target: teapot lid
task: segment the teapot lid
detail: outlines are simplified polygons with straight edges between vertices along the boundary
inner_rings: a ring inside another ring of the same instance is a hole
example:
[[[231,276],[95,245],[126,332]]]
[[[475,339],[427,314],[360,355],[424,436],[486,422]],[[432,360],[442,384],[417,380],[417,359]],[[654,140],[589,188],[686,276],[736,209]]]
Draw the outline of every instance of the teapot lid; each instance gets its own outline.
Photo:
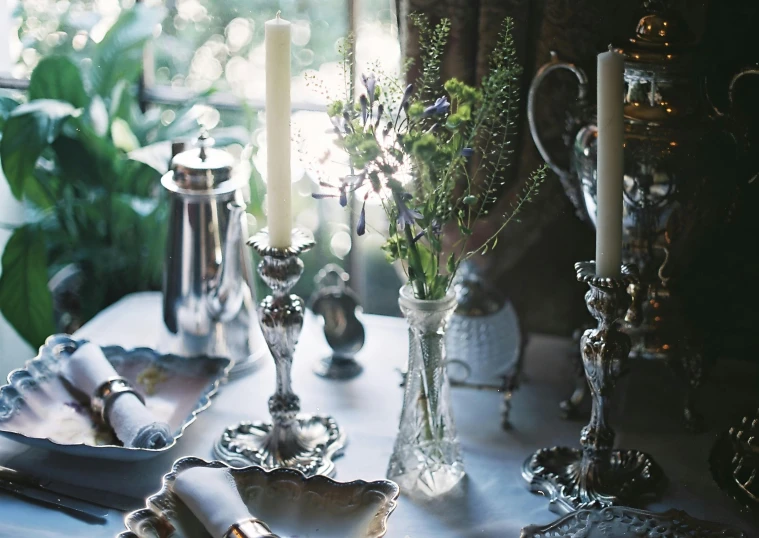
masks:
[[[177,154],[172,159],[171,168],[173,172],[173,180],[179,188],[191,190],[205,190],[212,189],[231,178],[233,172],[234,158],[227,152],[213,147],[214,139],[208,135],[207,131],[203,130],[197,140],[194,148]]]
[[[694,37],[682,17],[670,8],[671,1],[665,0],[645,0],[644,5],[650,12],[639,20],[634,37],[629,38],[629,44],[616,49],[625,55],[627,61],[634,63],[657,64],[662,66],[688,62],[692,57],[693,47],[695,43]]]

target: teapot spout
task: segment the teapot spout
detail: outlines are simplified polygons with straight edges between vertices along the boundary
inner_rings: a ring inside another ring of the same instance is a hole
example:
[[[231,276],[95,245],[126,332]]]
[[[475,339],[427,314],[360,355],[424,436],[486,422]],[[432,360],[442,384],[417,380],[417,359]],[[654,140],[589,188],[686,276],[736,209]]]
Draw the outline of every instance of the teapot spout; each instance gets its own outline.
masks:
[[[244,225],[243,220],[245,207],[237,202],[231,202],[226,206],[229,210],[229,219],[224,244],[222,259],[219,268],[220,277],[216,286],[209,298],[209,309],[212,317],[218,321],[228,321],[236,317],[242,305],[244,297],[242,271],[242,244]]]

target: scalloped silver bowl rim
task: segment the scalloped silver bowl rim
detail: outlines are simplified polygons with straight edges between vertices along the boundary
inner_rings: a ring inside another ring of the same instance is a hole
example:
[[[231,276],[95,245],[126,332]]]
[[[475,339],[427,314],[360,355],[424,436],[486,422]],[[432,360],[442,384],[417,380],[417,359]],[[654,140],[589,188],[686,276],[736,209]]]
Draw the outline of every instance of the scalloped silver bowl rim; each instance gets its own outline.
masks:
[[[153,453],[157,455],[173,448],[188,426],[195,422],[199,414],[210,406],[212,397],[217,393],[223,381],[227,379],[233,364],[230,358],[199,356],[197,357],[181,357],[182,360],[193,361],[208,361],[226,363],[215,377],[210,377],[213,381],[199,399],[196,406],[175,434],[172,443],[158,449],[128,447],[113,444],[103,445],[96,445],[85,443],[62,443],[47,437],[33,437],[17,431],[2,428],[3,417],[0,417],[0,434],[23,443],[19,438],[37,441],[46,441],[51,444],[69,449],[80,447],[88,449],[101,449],[105,451],[125,451],[139,453]],[[14,387],[14,382],[22,385],[30,380],[39,383],[39,375],[34,375],[30,370],[44,372],[45,368],[35,368],[36,365],[42,365],[46,362],[60,360],[60,354],[55,353],[54,348],[61,346],[80,346],[90,341],[86,339],[77,339],[67,334],[55,334],[48,337],[38,351],[37,355],[25,363],[24,367],[10,371],[5,385],[0,386],[0,400],[10,399],[9,415],[15,414],[19,402],[26,398]],[[150,347],[139,347],[128,349],[115,345],[101,346],[104,351],[109,350],[127,355],[141,353],[151,353],[159,363],[162,358],[169,357],[175,358],[180,356],[170,354],[163,354]],[[13,380],[20,377],[25,379]]]
[[[570,536],[579,535],[581,530],[587,530],[589,524],[596,525],[601,523],[620,522],[621,517],[626,514],[644,516],[661,524],[666,522],[679,521],[689,524],[691,531],[699,531],[692,534],[682,533],[683,536],[692,536],[696,538],[704,538],[718,532],[726,538],[748,538],[747,534],[741,529],[734,526],[697,518],[680,509],[672,508],[660,513],[623,506],[608,506],[599,510],[587,509],[581,509],[567,514],[548,524],[542,525],[529,525],[523,528],[520,534],[520,538],[532,538],[549,536],[559,538]],[[618,533],[610,528],[607,534],[610,538],[627,536],[627,534]]]
[[[240,474],[254,473],[271,478],[275,478],[279,476],[295,478],[305,486],[311,483],[324,483],[331,486],[346,487],[369,487],[384,494],[387,500],[383,507],[384,514],[380,520],[379,534],[375,534],[367,538],[381,538],[386,535],[388,528],[388,521],[397,506],[400,493],[400,488],[395,482],[388,480],[367,481],[363,480],[356,480],[348,482],[340,482],[326,476],[318,475],[307,477],[301,472],[295,469],[281,468],[266,470],[257,466],[251,466],[239,468],[232,467],[221,461],[215,460],[210,462],[194,456],[179,458],[173,464],[171,470],[163,476],[161,490],[147,498],[145,508],[141,508],[126,515],[124,521],[127,530],[119,534],[116,538],[141,538],[136,530],[140,522],[148,519],[165,520],[157,505],[161,498],[169,495],[170,487],[179,472],[195,467],[220,468],[228,468],[233,475]]]

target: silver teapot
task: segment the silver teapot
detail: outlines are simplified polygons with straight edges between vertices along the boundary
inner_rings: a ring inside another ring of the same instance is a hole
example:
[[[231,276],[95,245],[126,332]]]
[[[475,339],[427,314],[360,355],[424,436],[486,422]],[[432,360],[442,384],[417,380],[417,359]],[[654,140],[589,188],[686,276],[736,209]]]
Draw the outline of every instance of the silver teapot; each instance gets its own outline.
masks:
[[[253,274],[248,250],[245,245],[247,230],[243,192],[247,182],[246,178],[235,175],[233,169],[234,159],[228,152],[213,148],[213,139],[203,132],[197,142],[197,147],[178,153],[173,157],[170,171],[163,176],[161,182],[169,196],[168,232],[163,285],[163,319],[169,334],[168,351],[184,356],[202,355],[227,357],[235,361],[230,376],[238,376],[252,371],[267,350],[255,313]]]
[[[708,97],[701,67],[704,63],[695,53],[695,44],[685,24],[665,1],[645,2],[650,12],[639,21],[634,37],[618,49],[625,57],[624,79],[625,153],[623,230],[623,262],[637,264],[641,273],[641,283],[632,289],[633,303],[624,328],[633,340],[632,357],[673,360],[683,366],[687,388],[685,416],[689,427],[697,429],[699,418],[691,404],[691,391],[699,386],[702,375],[702,353],[683,322],[682,303],[673,296],[678,269],[688,265],[688,249],[698,248],[697,230],[730,206],[730,200],[737,192],[738,178],[730,177],[729,169],[718,164],[734,157],[740,148],[733,119],[713,106]],[[595,225],[597,166],[596,156],[597,132],[595,112],[588,104],[588,78],[580,67],[562,61],[552,52],[551,61],[539,69],[531,85],[528,98],[528,120],[533,139],[542,157],[558,175],[567,194],[581,217]],[[549,74],[559,70],[569,70],[579,82],[577,106],[567,122],[565,141],[570,147],[569,169],[559,164],[542,139],[537,123],[538,89]],[[742,76],[759,73],[758,69],[747,69],[735,75],[729,86],[730,102],[735,84]]]

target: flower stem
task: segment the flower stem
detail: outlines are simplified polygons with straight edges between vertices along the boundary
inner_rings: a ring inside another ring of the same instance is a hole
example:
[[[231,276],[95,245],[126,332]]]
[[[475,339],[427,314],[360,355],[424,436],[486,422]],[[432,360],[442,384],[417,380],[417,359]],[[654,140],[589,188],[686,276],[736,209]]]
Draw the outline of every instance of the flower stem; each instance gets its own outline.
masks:
[[[426,296],[424,284],[424,274],[420,257],[414,238],[413,232],[410,225],[405,225],[404,230],[408,244],[409,259],[409,263],[413,271],[413,275],[408,275],[415,293],[416,298],[422,300],[426,299]]]

